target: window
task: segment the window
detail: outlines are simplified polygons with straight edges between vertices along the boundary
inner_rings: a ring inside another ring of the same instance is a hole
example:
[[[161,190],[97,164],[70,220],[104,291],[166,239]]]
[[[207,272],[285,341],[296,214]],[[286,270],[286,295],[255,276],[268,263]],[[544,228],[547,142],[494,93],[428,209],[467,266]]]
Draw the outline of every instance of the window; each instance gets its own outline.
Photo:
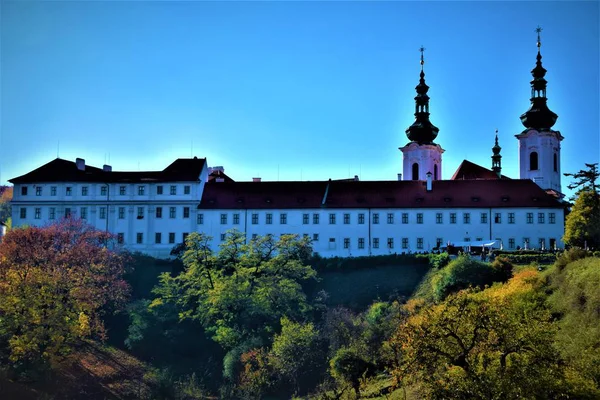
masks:
[[[476,239],[474,240],[479,241],[483,241],[483,238],[481,237],[476,237]]]
[[[70,187],[66,187],[65,192],[67,196],[72,196],[72,187],[68,186]]]
[[[182,239],[183,243],[185,243],[187,238],[189,234],[190,233],[185,232],[183,233],[182,234]]]
[[[126,186],[123,186],[123,185],[119,187],[119,195],[126,195]]]
[[[199,213],[198,215],[197,213],[197,224],[204,224],[204,215],[203,213]]]
[[[526,216],[526,223],[529,224],[533,224],[533,213],[527,213]]]
[[[358,248],[360,249],[364,249],[365,243],[365,239],[363,238],[358,238]]]
[[[34,217],[36,219],[41,219],[41,208],[35,208],[35,212]]]
[[[175,234],[174,232],[170,232],[169,235],[169,244],[174,244],[175,242]]]
[[[99,218],[102,219],[106,219],[106,207],[100,207],[99,212]]]
[[[417,238],[417,249],[423,249],[423,238]]]
[[[136,234],[136,243],[138,244],[142,244],[143,242],[143,233],[139,232],[137,233]]]
[[[514,212],[510,212],[509,214],[508,212],[508,223],[510,224],[514,224],[515,222],[515,214]]]
[[[394,214],[392,213],[387,213],[387,224],[393,224],[394,222]]]
[[[557,155],[555,152],[553,155],[553,168],[554,172],[558,172],[558,160]]]
[[[162,237],[160,236],[162,236],[160,232],[156,232],[155,235],[155,242],[156,244],[160,244],[161,242]]]
[[[350,247],[350,238],[344,238],[344,249],[349,249]]]
[[[176,185],[171,185],[170,188],[170,195],[176,195]]]
[[[240,214],[238,213],[234,213],[233,216],[233,224],[235,225],[239,225],[240,221]]]
[[[373,238],[372,241],[373,248],[378,249],[379,247],[379,238]]]
[[[176,207],[169,207],[169,218],[172,219],[176,218]]]
[[[456,213],[450,213],[450,224],[456,224],[456,217],[457,219]]]
[[[57,188],[56,186],[52,186],[51,189],[51,196],[56,196],[57,194]]]
[[[545,213],[538,213],[538,223],[540,224],[544,224],[545,222]]]
[[[359,213],[358,216],[358,224],[364,224],[365,222],[365,214],[363,213]]]
[[[266,224],[272,224],[272,213],[267,213],[266,216]]]
[[[309,215],[308,213],[304,213],[303,216],[303,224],[309,224]]]
[[[423,224],[423,213],[417,213],[417,224]]]
[[[156,207],[156,218],[162,218],[162,207]]]
[[[56,209],[54,207],[50,207],[52,208],[49,208],[49,218],[50,220],[54,220],[56,217]]]
[[[145,186],[138,186],[138,195],[143,196],[145,193]]]
[[[436,238],[436,248],[439,248],[443,246],[443,239],[441,238]]]
[[[107,186],[101,186],[101,196],[107,196]]]
[[[81,186],[81,195],[84,196],[88,196],[88,188],[87,186],[83,186],[82,188]]]
[[[502,221],[501,217],[501,213],[495,213],[494,216],[494,222],[498,224],[500,224]]]
[[[402,238],[402,249],[408,249],[409,245],[409,239],[405,237],[406,238]]]
[[[488,214],[483,212],[480,214],[481,218],[480,220],[482,224],[487,224],[488,218]]]
[[[538,156],[537,152],[531,152],[530,155],[529,159],[530,163],[530,170],[538,170]]]
[[[162,195],[163,193],[163,187],[162,185],[158,185],[156,188],[156,194],[158,195]]]
[[[436,224],[442,224],[443,222],[443,214],[441,213],[436,213]]]
[[[509,238],[508,241],[508,245],[509,249],[514,249],[515,247],[515,238]]]
[[[470,224],[470,213],[463,213],[463,224]]]
[[[555,213],[549,213],[549,224],[555,224],[556,217]]]
[[[350,224],[350,214],[348,213],[344,213],[343,218],[344,224]]]
[[[408,213],[402,213],[402,224],[408,224],[409,222],[409,218]]]
[[[252,233],[252,240],[253,240],[257,239],[258,235],[254,233],[253,235]]]
[[[287,213],[281,213],[280,216],[280,224],[287,224]]]
[[[251,219],[252,224],[256,225],[257,223],[258,225],[258,213],[253,213]]]
[[[319,224],[319,214],[315,214],[317,213],[313,214],[313,224]]]
[[[26,186],[22,186],[21,189],[21,194],[22,196],[26,196],[28,192],[28,187]]]
[[[189,185],[185,185],[184,188],[184,193],[185,195],[189,195],[191,192],[191,186]]]
[[[329,224],[336,224],[336,214],[332,213],[330,213],[329,216]]]
[[[529,248],[530,239],[526,237],[523,238],[524,248],[527,249]]]
[[[38,186],[37,188],[36,186],[36,196],[41,196],[42,194],[42,187]]]
[[[539,247],[541,250],[545,250],[546,248],[545,243],[545,239],[543,238],[539,238]]]
[[[319,239],[319,234],[313,234],[313,241],[318,241]]]
[[[413,163],[412,168],[412,180],[418,180],[419,178],[419,167],[418,163]]]
[[[394,241],[393,238],[387,238],[387,248],[389,249],[393,249],[394,245]]]
[[[379,224],[379,214],[377,213],[373,213],[372,218],[372,223],[375,224]]]
[[[221,214],[220,215],[220,222],[222,225],[227,224],[227,214],[223,213]]]
[[[184,207],[183,210],[183,218],[190,218],[190,207]],[[238,223],[239,221],[239,213],[238,215]]]
[[[465,242],[470,242],[470,237],[466,237],[462,240]]]
[[[117,240],[118,244],[123,244],[124,242],[124,233],[118,233],[117,236]]]
[[[144,216],[144,207],[137,207],[137,217],[138,219],[142,219]]]
[[[65,207],[65,211],[64,215],[66,219],[67,218],[71,217],[71,208],[67,207],[66,209]]]
[[[118,219],[124,219],[125,217],[125,207],[119,207],[118,212]]]

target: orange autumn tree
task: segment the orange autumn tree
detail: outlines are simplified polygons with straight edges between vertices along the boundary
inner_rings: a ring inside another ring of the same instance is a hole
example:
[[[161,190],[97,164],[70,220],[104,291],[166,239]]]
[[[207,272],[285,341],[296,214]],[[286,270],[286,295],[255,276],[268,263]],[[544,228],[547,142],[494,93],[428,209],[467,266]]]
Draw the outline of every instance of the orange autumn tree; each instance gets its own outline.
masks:
[[[9,231],[0,245],[0,362],[9,362],[15,365],[38,365],[58,360],[69,352],[79,340],[90,337],[104,338],[106,334],[102,320],[103,313],[121,307],[127,299],[129,288],[123,279],[125,260],[125,255],[116,249],[111,249],[111,243],[115,242],[111,234],[94,229],[81,220],[69,218],[47,226],[19,228]]]

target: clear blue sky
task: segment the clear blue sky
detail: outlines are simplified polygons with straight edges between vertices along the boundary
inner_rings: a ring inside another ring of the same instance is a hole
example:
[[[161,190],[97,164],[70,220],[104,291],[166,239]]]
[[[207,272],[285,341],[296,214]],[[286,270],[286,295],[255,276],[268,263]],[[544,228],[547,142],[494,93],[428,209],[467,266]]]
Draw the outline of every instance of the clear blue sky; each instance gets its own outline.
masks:
[[[72,160],[82,156],[88,164],[100,166],[109,159],[115,170],[160,170],[178,157],[194,155],[207,158],[210,166],[221,165],[237,181],[259,176],[266,180],[315,180],[360,175],[363,180],[393,180],[402,167],[399,147],[408,143],[404,130],[414,121],[414,99],[419,70],[419,46],[425,46],[425,69],[430,98],[431,121],[441,129],[437,141],[446,151],[443,157],[443,178],[449,178],[464,158],[490,168],[494,131],[499,129],[504,174],[518,178],[518,145],[514,135],[524,130],[518,117],[529,108],[531,71],[536,61],[536,25],[542,25],[542,56],[547,72],[549,107],[560,116],[554,128],[563,133],[562,172],[576,171],[600,158],[599,95],[599,2],[511,2],[307,2],[9,1],[1,0],[1,69],[0,184],[56,158],[59,141],[61,158]]]

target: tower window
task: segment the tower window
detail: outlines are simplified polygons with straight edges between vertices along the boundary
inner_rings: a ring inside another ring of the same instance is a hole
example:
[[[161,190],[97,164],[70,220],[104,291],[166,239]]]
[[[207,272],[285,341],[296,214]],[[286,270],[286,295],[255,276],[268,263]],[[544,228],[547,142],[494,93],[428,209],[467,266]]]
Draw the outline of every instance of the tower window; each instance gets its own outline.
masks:
[[[418,163],[414,163],[412,166],[412,180],[418,180],[419,178],[419,167]]]
[[[530,163],[530,170],[538,170],[538,153],[536,152],[531,152],[530,155],[529,159]]]
[[[438,180],[438,167],[436,163],[434,166],[434,178],[432,179],[437,180]]]
[[[558,172],[558,160],[557,155],[558,154],[554,153],[553,158],[553,166],[554,172]]]

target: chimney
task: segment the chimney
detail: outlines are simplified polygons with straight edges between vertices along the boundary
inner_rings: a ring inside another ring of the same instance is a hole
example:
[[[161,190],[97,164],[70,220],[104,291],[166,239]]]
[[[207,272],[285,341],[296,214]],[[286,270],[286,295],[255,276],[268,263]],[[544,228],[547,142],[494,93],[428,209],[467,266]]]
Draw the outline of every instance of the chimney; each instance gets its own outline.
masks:
[[[112,172],[112,166],[104,164],[103,167],[103,171],[106,172]]]
[[[85,160],[81,158],[76,158],[76,165],[78,170],[85,171]]]
[[[358,175],[355,175],[354,177],[354,181],[359,181],[359,179]]]
[[[256,182],[261,182],[261,178],[259,177],[255,177],[251,179],[253,180],[251,181]]]
[[[428,192],[432,191],[432,176],[431,172],[428,172],[426,175],[426,189]]]
[[[402,173],[398,173],[397,176],[398,181],[401,181],[402,179]]]

